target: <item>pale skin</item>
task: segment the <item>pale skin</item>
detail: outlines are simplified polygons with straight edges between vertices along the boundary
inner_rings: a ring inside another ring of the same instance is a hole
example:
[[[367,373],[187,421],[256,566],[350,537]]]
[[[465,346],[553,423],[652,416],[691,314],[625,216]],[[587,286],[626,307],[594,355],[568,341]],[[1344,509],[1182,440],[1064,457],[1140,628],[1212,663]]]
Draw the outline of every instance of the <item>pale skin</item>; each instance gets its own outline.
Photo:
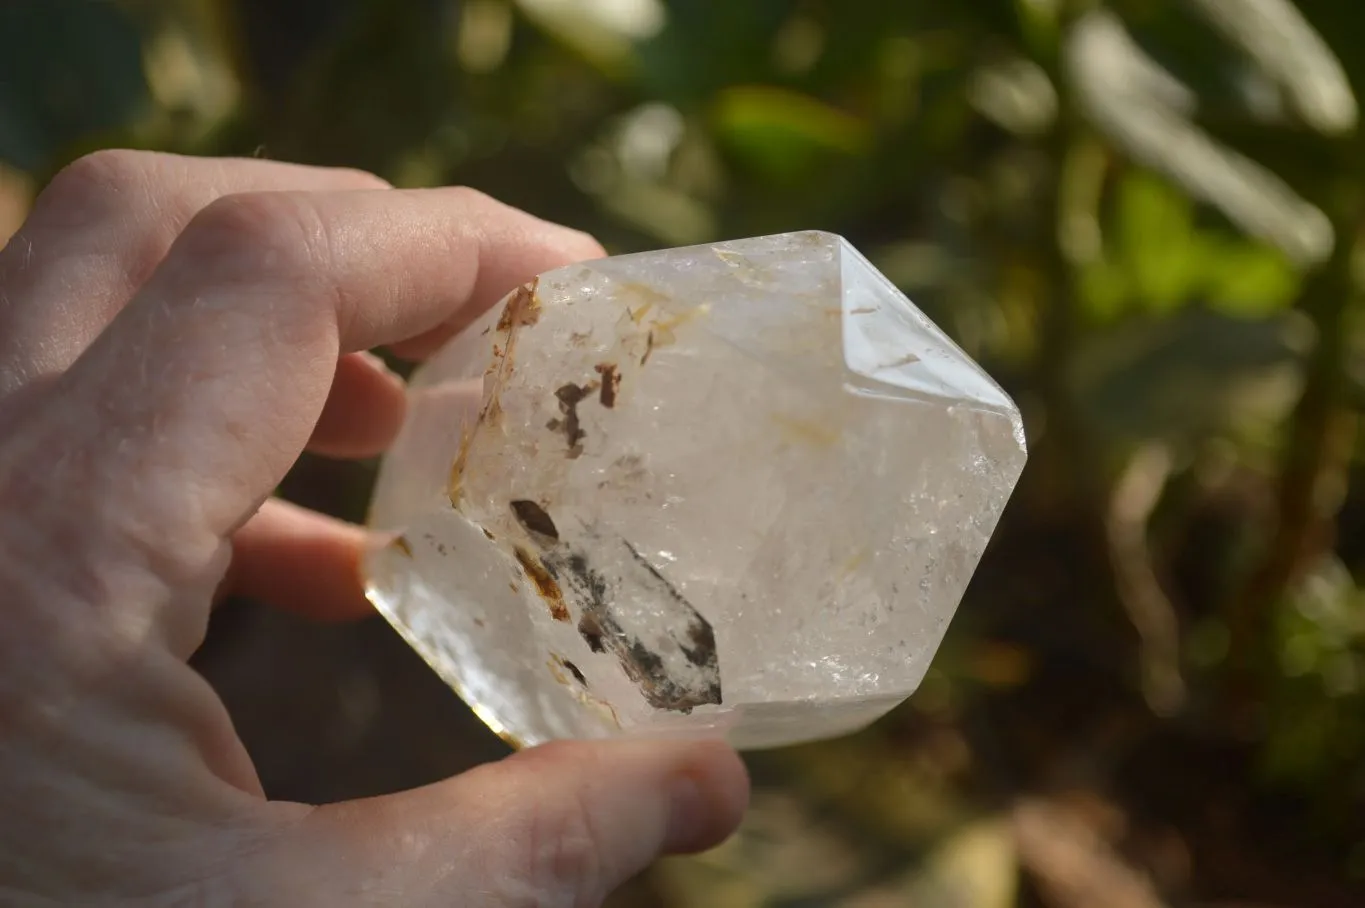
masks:
[[[0,903],[7,905],[592,906],[659,856],[713,847],[734,830],[747,804],[748,781],[737,755],[719,742],[566,742],[529,750],[424,789],[324,807],[269,800],[220,700],[185,662],[202,640],[213,604],[230,590],[325,620],[368,614],[355,566],[365,536],[360,529],[268,497],[304,449],[338,457],[366,457],[385,450],[403,417],[403,384],[368,351],[379,346],[418,360],[476,314],[540,271],[604,254],[596,241],[461,188],[397,191],[370,174],[249,160],[198,159],[111,150],[80,160],[53,180],[0,255]]]

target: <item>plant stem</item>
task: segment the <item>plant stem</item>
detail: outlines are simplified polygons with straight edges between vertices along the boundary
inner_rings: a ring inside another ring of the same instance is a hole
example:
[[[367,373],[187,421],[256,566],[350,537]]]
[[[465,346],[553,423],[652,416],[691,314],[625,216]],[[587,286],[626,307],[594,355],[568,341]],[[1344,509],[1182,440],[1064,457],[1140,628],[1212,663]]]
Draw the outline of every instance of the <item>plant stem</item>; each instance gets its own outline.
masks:
[[[1284,458],[1276,491],[1276,522],[1263,558],[1229,599],[1224,612],[1229,634],[1229,703],[1236,708],[1257,702],[1258,681],[1273,658],[1273,617],[1275,611],[1323,543],[1336,506],[1324,493],[1349,456],[1349,438],[1342,444],[1348,414],[1344,405],[1345,369],[1348,350],[1346,316],[1355,291],[1351,266],[1360,237],[1354,221],[1337,221],[1337,242],[1331,258],[1307,277],[1298,306],[1315,328],[1315,347],[1307,365],[1302,392],[1289,424]]]

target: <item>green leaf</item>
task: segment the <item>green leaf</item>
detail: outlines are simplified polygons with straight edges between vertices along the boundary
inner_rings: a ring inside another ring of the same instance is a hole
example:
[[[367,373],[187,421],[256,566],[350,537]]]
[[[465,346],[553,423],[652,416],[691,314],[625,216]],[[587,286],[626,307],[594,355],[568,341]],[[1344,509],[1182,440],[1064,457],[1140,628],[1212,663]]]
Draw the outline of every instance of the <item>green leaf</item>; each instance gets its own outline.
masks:
[[[856,156],[868,151],[871,133],[865,122],[812,97],[772,86],[744,85],[726,89],[719,94],[712,109],[713,123],[719,142],[743,164],[780,182],[789,182],[806,176],[831,156]]]
[[[1127,272],[1122,267],[1106,259],[1099,259],[1088,263],[1081,269],[1079,277],[1080,296],[1086,312],[1092,322],[1102,324],[1112,321],[1124,311],[1129,300],[1132,286]]]
[[[1259,317],[1288,306],[1296,298],[1301,280],[1301,273],[1278,250],[1265,244],[1239,240],[1220,240],[1204,236],[1199,241],[1201,268],[1208,301],[1211,307],[1234,316]]]
[[[1192,243],[1192,226],[1193,205],[1189,198],[1169,183],[1146,171],[1134,170],[1127,174],[1119,187],[1117,205],[1117,224],[1121,258],[1130,270],[1135,292],[1145,307],[1156,312],[1171,311],[1187,300],[1195,283],[1198,266],[1197,251]]]
[[[1147,170],[1129,170],[1117,187],[1109,254],[1082,267],[1080,278],[1081,295],[1088,313],[1100,325],[1126,312],[1169,313],[1196,300],[1219,312],[1241,317],[1260,317],[1288,306],[1297,294],[1302,273],[1286,255],[1268,243],[1240,236],[1225,229],[1201,229],[1196,226],[1197,206],[1181,189]]]

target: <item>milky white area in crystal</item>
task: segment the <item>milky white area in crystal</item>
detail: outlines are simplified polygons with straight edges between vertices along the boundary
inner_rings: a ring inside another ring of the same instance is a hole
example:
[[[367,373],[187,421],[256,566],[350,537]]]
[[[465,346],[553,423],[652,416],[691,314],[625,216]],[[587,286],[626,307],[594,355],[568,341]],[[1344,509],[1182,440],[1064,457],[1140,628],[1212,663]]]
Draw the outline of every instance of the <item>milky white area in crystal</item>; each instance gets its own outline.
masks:
[[[865,726],[908,697],[921,681],[1024,465],[1026,452],[1019,412],[1007,395],[859,253],[837,235],[803,232],[608,258],[546,273],[499,304],[415,373],[402,435],[381,465],[369,521],[391,541],[369,554],[365,567],[370,598],[419,653],[495,730],[518,744],[620,735],[722,735],[740,748],[772,747],[840,735]]]

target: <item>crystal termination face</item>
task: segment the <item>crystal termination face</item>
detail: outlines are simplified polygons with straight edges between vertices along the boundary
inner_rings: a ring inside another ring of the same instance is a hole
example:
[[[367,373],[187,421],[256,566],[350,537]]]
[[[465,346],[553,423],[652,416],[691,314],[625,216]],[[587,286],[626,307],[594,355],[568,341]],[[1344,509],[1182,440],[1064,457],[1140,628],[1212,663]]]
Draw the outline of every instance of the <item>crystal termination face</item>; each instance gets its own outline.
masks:
[[[620,735],[724,736],[738,748],[772,747],[845,734],[869,724],[913,693],[927,669],[1026,461],[1019,411],[1000,387],[846,241],[828,233],[804,232],[609,258],[555,270],[515,292],[461,333],[413,376],[406,425],[380,468],[369,523],[389,541],[368,554],[364,567],[369,597],[404,637],[495,731],[517,744]]]

